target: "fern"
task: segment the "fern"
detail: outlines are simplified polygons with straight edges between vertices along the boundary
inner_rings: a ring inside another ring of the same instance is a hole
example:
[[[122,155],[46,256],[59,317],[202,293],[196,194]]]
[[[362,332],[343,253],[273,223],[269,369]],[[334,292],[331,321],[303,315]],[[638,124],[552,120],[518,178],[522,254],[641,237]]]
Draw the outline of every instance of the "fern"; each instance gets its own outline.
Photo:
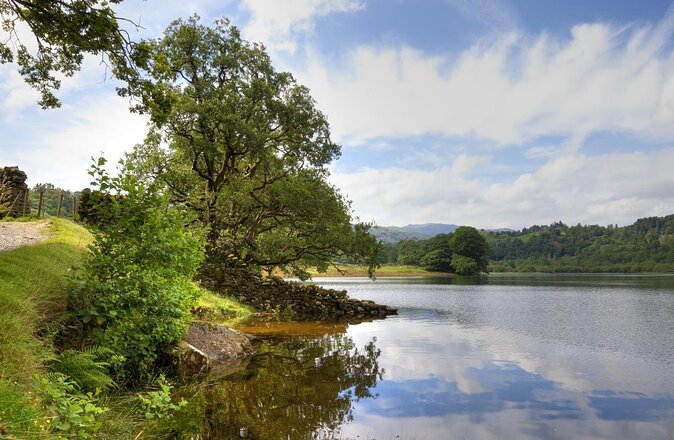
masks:
[[[51,363],[51,370],[68,376],[77,386],[81,391],[92,391],[98,389],[106,389],[116,385],[108,373],[108,364],[99,360],[104,354],[104,350],[97,347],[92,347],[83,351],[69,350],[64,351]]]

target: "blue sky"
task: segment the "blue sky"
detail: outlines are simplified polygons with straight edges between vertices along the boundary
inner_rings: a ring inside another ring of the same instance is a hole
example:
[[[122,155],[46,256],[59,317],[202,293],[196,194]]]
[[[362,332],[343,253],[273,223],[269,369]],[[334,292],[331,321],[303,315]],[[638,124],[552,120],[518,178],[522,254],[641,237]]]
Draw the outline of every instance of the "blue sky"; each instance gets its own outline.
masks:
[[[342,158],[332,165],[332,182],[353,201],[354,212],[360,219],[384,225],[437,222],[516,228],[560,220],[569,223],[628,224],[643,216],[674,214],[674,10],[668,1],[598,0],[586,1],[518,0],[203,0],[191,1],[125,0],[119,7],[119,13],[144,25],[135,38],[157,37],[171,20],[197,13],[207,22],[227,15],[248,39],[265,43],[278,69],[290,70],[308,88],[330,120],[334,139],[343,146]],[[61,110],[41,111],[36,104],[36,94],[22,83],[13,65],[0,66],[0,164],[18,164],[28,172],[31,184],[47,181],[75,190],[87,185],[89,157],[102,153],[114,160],[144,139],[145,119],[127,112],[127,102],[117,96],[98,59],[88,58],[81,73],[64,81]]]

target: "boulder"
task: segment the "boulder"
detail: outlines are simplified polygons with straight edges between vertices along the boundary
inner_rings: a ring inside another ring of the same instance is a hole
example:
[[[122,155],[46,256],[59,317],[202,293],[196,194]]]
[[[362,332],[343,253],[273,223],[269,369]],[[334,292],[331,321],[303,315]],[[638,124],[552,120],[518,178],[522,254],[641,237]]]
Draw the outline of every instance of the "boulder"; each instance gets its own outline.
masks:
[[[189,329],[186,335],[176,348],[174,355],[177,359],[177,370],[180,375],[186,376],[208,372],[222,374],[226,374],[245,367],[250,356],[254,351],[249,337],[238,331],[219,324],[203,322],[195,322]]]

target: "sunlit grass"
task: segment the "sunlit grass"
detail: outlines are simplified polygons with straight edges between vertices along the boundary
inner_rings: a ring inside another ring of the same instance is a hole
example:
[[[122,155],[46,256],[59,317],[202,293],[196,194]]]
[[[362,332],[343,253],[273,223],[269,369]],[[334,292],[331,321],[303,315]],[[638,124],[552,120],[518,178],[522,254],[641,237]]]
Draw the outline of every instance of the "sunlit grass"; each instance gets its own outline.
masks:
[[[441,276],[450,274],[428,271],[419,266],[403,265],[383,265],[375,271],[375,277],[414,276]],[[367,269],[361,266],[341,264],[336,266],[338,268],[330,267],[326,272],[320,273],[314,269],[309,271],[312,277],[338,277],[342,276],[353,277],[368,277]]]
[[[255,310],[251,307],[242,303],[231,297],[225,297],[216,294],[206,289],[198,287],[200,296],[196,307],[199,312],[198,316],[201,319],[212,321],[228,325],[232,325],[251,318]]]
[[[82,227],[64,219],[51,219],[44,231],[50,236],[45,241],[0,253],[0,422],[14,435],[26,438],[36,435],[40,432],[38,401],[34,396],[35,391],[33,383],[35,375],[43,372],[45,363],[53,354],[50,338],[37,336],[40,332],[45,333],[52,318],[65,307],[67,284],[72,268],[81,262],[86,245],[91,242],[91,235]]]

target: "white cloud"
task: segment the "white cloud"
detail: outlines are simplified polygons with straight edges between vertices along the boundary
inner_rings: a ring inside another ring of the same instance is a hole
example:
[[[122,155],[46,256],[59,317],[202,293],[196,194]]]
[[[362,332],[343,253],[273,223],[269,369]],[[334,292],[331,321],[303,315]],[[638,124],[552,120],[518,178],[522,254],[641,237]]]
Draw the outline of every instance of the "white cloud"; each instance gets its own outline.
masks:
[[[308,67],[296,75],[310,87],[320,106],[329,116],[337,139],[348,144],[362,143],[377,137],[415,136],[431,133],[440,135],[474,137],[490,140],[497,144],[523,143],[544,135],[570,135],[607,130],[624,130],[647,135],[669,135],[674,134],[674,55],[667,45],[674,29],[674,16],[670,13],[656,26],[631,26],[620,28],[607,24],[584,24],[572,27],[570,39],[556,39],[544,34],[533,38],[514,33],[502,34],[500,38],[480,41],[456,56],[432,56],[410,47],[359,46],[346,55],[345,69],[339,70],[315,53]]]
[[[56,113],[44,113],[43,122],[37,121],[33,124],[36,135],[27,132],[29,146],[5,145],[0,149],[0,164],[16,164],[29,175],[29,186],[42,182],[50,182],[63,188],[76,190],[89,186],[90,178],[87,173],[91,163],[91,156],[98,157],[102,152],[112,165],[136,144],[142,141],[147,131],[146,118],[128,112],[128,102],[111,94],[108,98],[84,99]],[[49,130],[55,125],[60,128]]]
[[[39,93],[34,89],[25,83],[13,64],[8,64],[0,66],[0,111],[3,119],[10,121],[20,117],[22,110],[29,106],[35,106],[40,97]]]
[[[279,50],[294,52],[297,47],[296,38],[301,35],[312,32],[314,27],[316,18],[326,16],[333,13],[346,12],[352,12],[360,10],[363,6],[361,0],[243,0],[243,5],[251,12],[251,17],[248,23],[243,29],[244,35],[251,41],[262,42],[273,50]]]
[[[674,174],[670,171],[674,160],[674,147],[648,153],[612,153],[596,156],[588,156],[578,152],[568,152],[552,158],[538,169],[501,182],[486,184],[470,176],[473,167],[488,166],[483,158],[459,156],[451,165],[428,171],[399,168],[376,169],[367,168],[351,173],[333,172],[331,179],[353,202],[354,211],[365,221],[373,220],[382,225],[402,225],[411,223],[442,222],[472,225],[479,227],[522,227],[534,224],[546,224],[560,220],[571,223],[602,224],[629,224],[638,218],[653,215],[664,215],[674,213]]]

